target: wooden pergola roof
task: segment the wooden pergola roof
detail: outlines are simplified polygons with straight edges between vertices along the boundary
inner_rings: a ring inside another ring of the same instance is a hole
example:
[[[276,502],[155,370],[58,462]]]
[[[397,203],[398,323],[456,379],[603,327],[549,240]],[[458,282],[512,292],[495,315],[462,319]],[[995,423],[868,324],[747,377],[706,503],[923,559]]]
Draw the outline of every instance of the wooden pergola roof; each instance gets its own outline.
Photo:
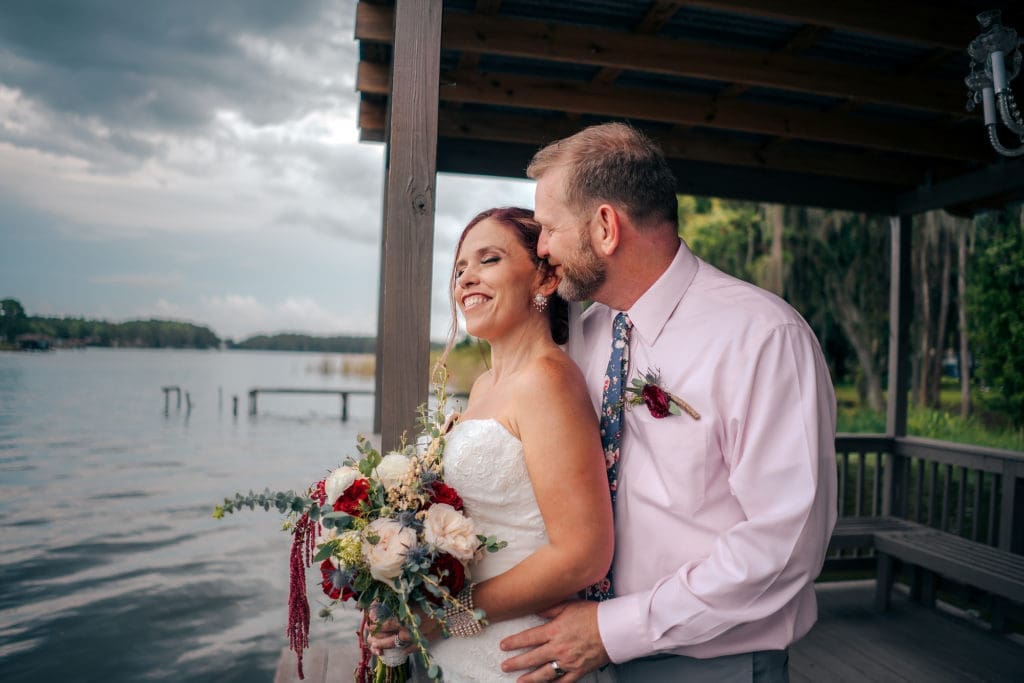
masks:
[[[444,0],[441,34],[437,169],[441,171],[520,177],[537,147],[596,122],[625,118],[657,138],[672,161],[683,193],[892,213],[912,213],[942,205],[964,212],[1024,196],[1024,163],[1005,162],[988,146],[979,113],[966,112],[967,43],[979,32],[974,15],[1001,2],[933,2],[922,0],[696,0]],[[359,126],[363,140],[384,141],[395,28],[394,2],[362,1],[357,7],[356,36],[361,43],[357,87],[361,95]],[[1004,23],[1024,30],[1024,4],[1003,1]]]
[[[357,6],[359,121],[361,140],[388,142],[378,346],[378,425],[388,445],[425,397],[429,324],[430,253],[433,231],[434,173],[441,171],[523,178],[528,161],[540,146],[598,121],[628,120],[660,142],[676,172],[681,193],[882,213],[894,216],[894,334],[905,336],[907,292],[897,286],[910,272],[900,272],[901,249],[909,251],[909,215],[941,207],[964,215],[1024,197],[1024,161],[1000,158],[989,146],[979,112],[967,113],[968,43],[979,31],[974,15],[983,9],[1002,8],[1004,23],[1024,31],[1024,3],[1007,1],[838,0],[362,0]],[[890,406],[891,429],[899,432],[905,405]],[[905,381],[892,366],[889,386]],[[905,365],[906,350],[897,344],[895,357]]]

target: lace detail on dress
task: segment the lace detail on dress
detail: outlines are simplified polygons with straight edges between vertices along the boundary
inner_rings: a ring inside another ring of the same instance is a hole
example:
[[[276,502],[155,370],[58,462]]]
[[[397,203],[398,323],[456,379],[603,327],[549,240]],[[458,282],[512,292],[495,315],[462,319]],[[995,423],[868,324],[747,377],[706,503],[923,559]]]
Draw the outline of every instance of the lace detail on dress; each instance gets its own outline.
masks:
[[[507,542],[508,546],[495,553],[488,553],[472,569],[473,581],[480,582],[510,569],[547,542],[546,530],[532,487],[525,461],[521,442],[495,419],[469,419],[458,424],[448,436],[444,459],[445,480],[458,491],[464,502],[466,513],[474,520],[480,533],[490,535]],[[442,669],[444,680],[450,683],[488,683],[494,681],[513,681],[524,672],[505,674],[500,669],[501,662],[517,653],[500,651],[499,644],[503,638],[545,622],[538,616],[528,616],[489,625],[477,636],[470,638],[453,638],[432,644],[430,649],[435,661]],[[615,680],[610,673],[589,675],[580,680],[584,683]]]
[[[448,438],[445,454],[445,480],[461,494],[468,515],[473,519],[482,534],[494,535],[508,543],[507,547],[496,553],[488,553],[473,569],[473,580],[482,581],[509,569],[547,542],[546,530],[533,490],[524,458],[522,443],[495,419],[476,419],[460,423]]]
[[[479,582],[506,571],[547,542],[547,536],[525,464],[521,442],[498,421],[491,419],[472,419],[459,423],[448,437],[445,453],[445,480],[458,491],[463,500],[467,514],[474,520],[480,533],[494,535],[508,543],[507,547],[495,553],[488,553],[472,570],[474,581]],[[544,622],[538,617],[525,617],[487,626],[478,636],[471,638],[454,638],[431,645],[431,652],[443,672],[445,681],[456,682],[515,680],[518,676],[501,673],[500,662],[513,654],[500,651],[498,644],[505,637]]]

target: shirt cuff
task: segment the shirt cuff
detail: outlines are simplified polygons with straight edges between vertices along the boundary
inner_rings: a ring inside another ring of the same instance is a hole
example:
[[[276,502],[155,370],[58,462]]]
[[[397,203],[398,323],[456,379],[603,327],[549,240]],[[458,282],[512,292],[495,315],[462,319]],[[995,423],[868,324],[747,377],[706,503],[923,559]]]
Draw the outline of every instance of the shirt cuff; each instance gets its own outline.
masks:
[[[630,594],[599,603],[597,616],[599,632],[604,647],[611,661],[617,664],[646,656],[653,650],[645,638],[646,630],[640,617],[642,607],[644,603],[643,594]]]

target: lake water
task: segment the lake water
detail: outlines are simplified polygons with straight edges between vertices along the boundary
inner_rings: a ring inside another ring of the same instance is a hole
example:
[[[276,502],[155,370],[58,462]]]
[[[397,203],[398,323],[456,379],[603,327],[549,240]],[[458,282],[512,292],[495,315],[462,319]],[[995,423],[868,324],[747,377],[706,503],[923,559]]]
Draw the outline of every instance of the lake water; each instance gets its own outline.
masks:
[[[246,416],[247,390],[254,386],[373,388],[372,378],[322,374],[316,368],[324,358],[337,367],[342,357],[299,353],[87,349],[36,354],[0,353],[0,678],[4,681],[270,681],[285,640],[289,537],[277,512],[242,512],[217,521],[210,518],[213,505],[234,492],[271,488],[300,490],[353,453],[356,435],[372,430],[372,397],[350,397],[349,422],[341,423],[338,397],[260,396],[259,416]],[[359,619],[353,610],[339,611],[332,623],[315,617],[322,596],[309,571],[313,644],[351,638]],[[178,385],[191,394],[193,409],[177,411],[173,398],[165,416],[162,385]],[[238,395],[240,416],[232,417],[231,396]]]

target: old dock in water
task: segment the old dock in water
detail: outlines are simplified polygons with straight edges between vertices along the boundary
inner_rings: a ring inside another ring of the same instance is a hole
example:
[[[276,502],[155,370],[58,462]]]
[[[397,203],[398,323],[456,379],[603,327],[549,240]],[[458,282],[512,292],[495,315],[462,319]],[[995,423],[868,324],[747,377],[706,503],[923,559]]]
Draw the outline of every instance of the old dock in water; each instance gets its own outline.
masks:
[[[317,395],[338,395],[341,400],[341,414],[340,418],[343,422],[348,420],[348,414],[349,396],[353,395],[366,396],[373,396],[375,392],[371,389],[329,389],[307,388],[277,388],[257,387],[249,390],[248,415],[256,415],[258,410],[258,395],[263,394],[294,394]]]

